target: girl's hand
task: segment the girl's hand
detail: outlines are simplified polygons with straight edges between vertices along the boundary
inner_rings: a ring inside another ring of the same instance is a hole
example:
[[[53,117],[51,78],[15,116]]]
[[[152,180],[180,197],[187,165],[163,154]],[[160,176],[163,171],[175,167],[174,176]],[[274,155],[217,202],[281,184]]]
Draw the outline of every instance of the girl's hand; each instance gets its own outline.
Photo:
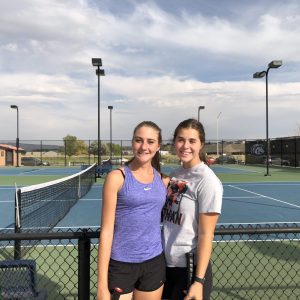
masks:
[[[190,287],[186,296],[184,299],[185,300],[203,300],[203,285],[201,283],[195,282],[190,286]]]
[[[102,290],[98,289],[97,296],[97,300],[111,300],[111,295],[108,289],[104,289]]]

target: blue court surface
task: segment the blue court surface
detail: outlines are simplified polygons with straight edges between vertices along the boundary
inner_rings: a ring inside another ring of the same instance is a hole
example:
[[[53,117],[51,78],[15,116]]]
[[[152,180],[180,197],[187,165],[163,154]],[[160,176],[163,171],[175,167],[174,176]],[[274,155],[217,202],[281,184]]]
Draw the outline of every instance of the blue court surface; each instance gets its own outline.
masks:
[[[224,192],[222,213],[219,219],[219,224],[241,224],[284,223],[300,223],[300,183],[292,182],[278,182],[274,183],[223,183],[224,188]],[[99,228],[100,224],[102,201],[102,185],[98,184],[94,184],[92,188],[84,198],[80,199],[61,222],[56,226],[62,228],[79,228],[77,227]],[[0,186],[0,229],[9,227],[14,221],[14,200],[15,186]]]

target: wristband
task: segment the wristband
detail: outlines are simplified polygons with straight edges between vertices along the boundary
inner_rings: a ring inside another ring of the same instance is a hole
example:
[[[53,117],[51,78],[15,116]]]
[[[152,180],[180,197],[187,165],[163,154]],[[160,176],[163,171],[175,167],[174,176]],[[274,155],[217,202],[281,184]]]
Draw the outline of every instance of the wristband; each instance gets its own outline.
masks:
[[[204,284],[205,280],[204,276],[203,278],[202,278],[195,276],[194,277],[194,281],[199,283]]]

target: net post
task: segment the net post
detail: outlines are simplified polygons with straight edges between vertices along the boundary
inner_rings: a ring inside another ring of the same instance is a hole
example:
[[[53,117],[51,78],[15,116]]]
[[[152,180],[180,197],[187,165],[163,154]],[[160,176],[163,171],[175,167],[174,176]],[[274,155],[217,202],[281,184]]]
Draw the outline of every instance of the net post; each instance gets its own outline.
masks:
[[[78,201],[81,197],[81,175],[79,175],[78,179],[77,194],[77,199]]]
[[[21,222],[20,218],[21,214],[21,194],[20,189],[17,189],[15,195],[15,233],[20,233],[21,231]],[[21,258],[21,241],[19,240],[15,240],[14,243],[14,259],[16,260]]]
[[[82,235],[79,239],[78,244],[78,298],[79,300],[83,300],[90,299],[90,249],[91,243],[90,238],[87,237],[87,229],[83,229],[83,231]]]

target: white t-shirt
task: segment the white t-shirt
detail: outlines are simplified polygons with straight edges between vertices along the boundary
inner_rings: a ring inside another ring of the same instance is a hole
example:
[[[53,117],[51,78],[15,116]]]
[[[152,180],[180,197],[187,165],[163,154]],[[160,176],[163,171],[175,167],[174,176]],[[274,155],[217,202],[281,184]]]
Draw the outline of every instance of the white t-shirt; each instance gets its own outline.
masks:
[[[210,168],[202,162],[200,164],[188,169],[181,167],[174,171],[171,175],[171,179],[168,188],[167,200],[162,212],[163,226],[163,238],[166,261],[168,267],[186,267],[186,262],[185,253],[189,252],[197,247],[199,213],[221,213],[223,190],[222,184],[218,178]]]

